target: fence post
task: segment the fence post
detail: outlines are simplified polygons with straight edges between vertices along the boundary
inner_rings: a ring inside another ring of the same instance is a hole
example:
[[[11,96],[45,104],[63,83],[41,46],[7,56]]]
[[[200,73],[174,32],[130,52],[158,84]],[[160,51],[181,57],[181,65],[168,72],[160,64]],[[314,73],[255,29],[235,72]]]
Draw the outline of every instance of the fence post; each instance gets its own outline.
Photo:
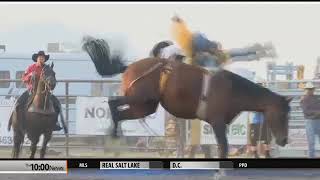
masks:
[[[66,115],[66,125],[68,129],[68,133],[66,135],[66,157],[69,157],[69,131],[70,133],[69,126],[69,82],[65,82],[65,99]]]
[[[174,118],[176,119],[178,134],[176,136],[178,137],[177,144],[177,158],[184,158],[185,139],[186,130],[185,128],[186,124],[186,120],[179,118]]]

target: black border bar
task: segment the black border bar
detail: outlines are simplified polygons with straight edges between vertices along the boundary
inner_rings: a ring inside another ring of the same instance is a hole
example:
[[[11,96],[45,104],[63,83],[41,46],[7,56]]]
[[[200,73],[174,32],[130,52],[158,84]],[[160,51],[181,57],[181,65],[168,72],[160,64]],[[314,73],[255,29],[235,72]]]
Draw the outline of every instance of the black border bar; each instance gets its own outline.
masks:
[[[170,169],[170,162],[175,161],[175,162],[179,161],[183,162],[186,161],[201,162],[205,161],[220,162],[220,168],[235,168],[239,169],[250,168],[286,168],[284,169],[293,168],[320,168],[320,159],[133,159],[128,159],[68,159],[68,168],[80,168],[79,165],[81,163],[87,163],[87,168],[100,168],[100,161],[111,161],[115,162],[128,161],[132,161],[136,162],[143,161],[149,161],[151,169],[157,169],[161,168],[166,169]]]
[[[63,160],[67,161],[67,165],[68,169],[78,169],[89,168],[100,169],[100,162],[143,162],[149,162],[149,169],[170,169],[171,162],[184,162],[188,161],[195,162],[195,164],[202,164],[196,162],[219,162],[220,168],[232,168],[236,169],[255,168],[281,168],[286,169],[295,168],[299,169],[306,168],[320,168],[320,159],[307,159],[301,158],[289,159],[239,159],[241,158],[233,159],[197,159],[183,158],[185,159],[177,158],[172,158],[168,159],[160,158],[148,158],[144,159],[132,158],[108,158],[94,159],[89,158],[85,159],[35,159],[34,161],[44,160],[48,161]],[[27,161],[33,161],[29,159],[10,159],[6,158],[6,159],[1,158],[0,160]]]

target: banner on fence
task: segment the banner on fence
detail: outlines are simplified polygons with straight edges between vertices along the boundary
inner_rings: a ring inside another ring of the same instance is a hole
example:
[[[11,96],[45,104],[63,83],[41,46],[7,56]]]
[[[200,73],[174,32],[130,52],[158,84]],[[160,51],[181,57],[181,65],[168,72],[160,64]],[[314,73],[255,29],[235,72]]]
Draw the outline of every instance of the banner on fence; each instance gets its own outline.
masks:
[[[188,144],[194,144],[192,145],[201,144],[217,144],[216,141],[215,135],[213,129],[211,125],[204,121],[191,121],[190,125],[189,126],[190,132],[187,141]],[[229,144],[238,145],[243,145],[247,144],[247,128],[248,120],[250,113],[248,112],[242,112],[227,128],[227,136]]]
[[[229,144],[240,145],[248,144],[247,143],[247,125],[249,113],[247,112],[243,112],[238,116],[230,126],[228,126],[227,132],[227,136]],[[210,124],[206,123],[205,121],[201,121],[201,134],[200,143],[203,144],[217,144],[216,141],[215,135],[212,128]]]
[[[77,97],[76,104],[77,113],[76,126],[76,134],[89,135],[108,135],[112,133],[113,127],[113,123],[112,118],[108,104],[108,97]],[[131,120],[122,121],[121,126],[122,134],[125,136],[164,136],[165,116],[165,110],[159,105],[157,112],[143,119]]]

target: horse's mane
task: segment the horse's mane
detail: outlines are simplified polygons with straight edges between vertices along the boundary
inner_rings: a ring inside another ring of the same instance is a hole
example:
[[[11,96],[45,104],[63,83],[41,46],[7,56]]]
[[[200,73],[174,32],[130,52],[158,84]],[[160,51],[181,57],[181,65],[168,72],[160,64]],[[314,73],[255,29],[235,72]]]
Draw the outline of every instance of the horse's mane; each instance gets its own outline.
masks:
[[[50,65],[46,64],[43,65],[43,70],[47,70],[45,69],[50,68]]]
[[[43,69],[41,70],[46,71],[50,71],[54,73],[55,73],[55,72],[51,66],[52,65],[46,64],[44,64],[43,67]]]
[[[232,93],[235,95],[240,95],[249,96],[255,99],[262,97],[269,100],[272,100],[282,108],[282,110],[288,113],[290,110],[289,102],[286,97],[279,94],[270,90],[269,89],[254,83],[251,81],[247,79],[229,71],[225,70],[222,70],[224,71],[220,71],[221,75],[226,76],[230,79],[232,80]]]
[[[255,97],[260,96],[280,96],[280,95],[260,85],[256,84],[249,80],[236,74],[226,70],[224,70],[220,72],[224,75],[227,75],[232,81],[232,89],[234,94],[251,94],[249,95]]]

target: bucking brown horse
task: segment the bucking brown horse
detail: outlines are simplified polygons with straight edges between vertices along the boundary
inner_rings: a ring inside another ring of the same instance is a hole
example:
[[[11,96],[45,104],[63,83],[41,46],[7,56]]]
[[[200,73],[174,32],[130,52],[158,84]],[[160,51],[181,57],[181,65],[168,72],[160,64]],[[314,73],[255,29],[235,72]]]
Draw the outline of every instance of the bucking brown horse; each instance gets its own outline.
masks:
[[[275,93],[240,76],[225,70],[218,71],[214,75],[203,68],[190,65],[180,62],[157,58],[146,58],[135,62],[129,65],[125,65],[122,57],[118,55],[115,56],[111,55],[108,43],[102,39],[96,39],[92,37],[86,37],[83,41],[83,48],[90,56],[99,74],[105,76],[110,76],[123,73],[121,90],[123,96],[109,98],[109,104],[113,120],[115,125],[114,134],[116,134],[119,121],[142,118],[154,113],[160,103],[169,113],[177,117],[187,119],[193,119],[197,118],[208,122],[213,128],[219,148],[218,153],[220,158],[226,158],[228,154],[228,142],[226,136],[226,128],[239,113],[243,111],[252,111],[263,112],[266,121],[269,125],[278,145],[283,146],[287,144],[288,134],[288,114],[290,109],[289,105],[290,99]]]

